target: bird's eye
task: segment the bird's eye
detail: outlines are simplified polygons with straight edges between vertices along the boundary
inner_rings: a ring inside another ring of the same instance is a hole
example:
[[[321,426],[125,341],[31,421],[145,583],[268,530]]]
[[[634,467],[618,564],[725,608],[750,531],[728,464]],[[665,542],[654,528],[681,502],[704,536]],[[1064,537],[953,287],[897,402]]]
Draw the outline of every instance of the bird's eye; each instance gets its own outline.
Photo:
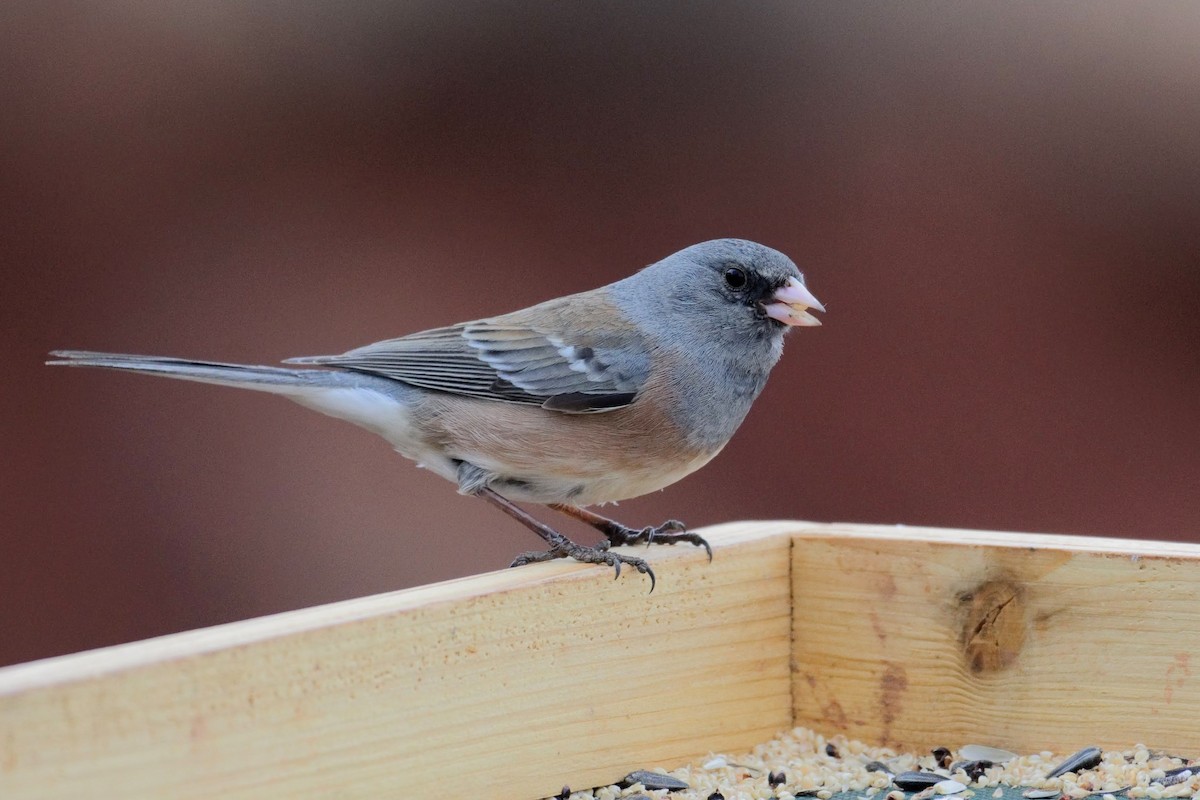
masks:
[[[729,287],[735,290],[741,290],[747,285],[748,279],[746,274],[742,269],[736,268],[730,268],[724,271],[723,277],[726,283]]]

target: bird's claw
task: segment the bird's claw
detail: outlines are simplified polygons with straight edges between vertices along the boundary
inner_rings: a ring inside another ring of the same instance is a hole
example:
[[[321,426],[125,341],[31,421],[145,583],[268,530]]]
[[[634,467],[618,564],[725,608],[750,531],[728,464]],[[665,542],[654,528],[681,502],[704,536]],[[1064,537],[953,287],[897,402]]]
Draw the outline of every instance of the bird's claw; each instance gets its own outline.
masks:
[[[609,542],[614,545],[626,545],[644,543],[648,546],[652,544],[674,545],[683,541],[705,549],[709,562],[712,561],[713,554],[712,549],[708,542],[698,534],[689,531],[684,523],[678,520],[671,519],[657,526],[650,526],[637,530],[615,524],[605,531]]]
[[[647,526],[633,534],[632,541],[645,541],[647,546],[655,542],[656,538],[677,534],[686,533],[687,529],[686,525],[680,520],[670,519],[657,526]]]
[[[607,561],[615,570],[614,580],[620,577],[622,563],[627,564],[635,568],[639,573],[647,575],[651,582],[650,593],[652,593],[656,584],[656,577],[653,571],[645,560],[634,557],[609,552],[605,554],[612,559]]]
[[[509,565],[510,568],[522,566],[532,563],[537,563],[567,557],[568,554],[560,548],[552,548],[545,551],[530,551],[519,554]]]
[[[620,577],[622,564],[626,564],[636,569],[639,573],[647,575],[651,582],[650,593],[656,587],[656,577],[648,563],[639,558],[612,552],[610,541],[604,541],[593,547],[587,547],[570,543],[566,546],[556,546],[544,551],[531,551],[520,554],[510,563],[510,568],[562,558],[569,558],[584,563],[608,565],[614,569],[614,580]]]

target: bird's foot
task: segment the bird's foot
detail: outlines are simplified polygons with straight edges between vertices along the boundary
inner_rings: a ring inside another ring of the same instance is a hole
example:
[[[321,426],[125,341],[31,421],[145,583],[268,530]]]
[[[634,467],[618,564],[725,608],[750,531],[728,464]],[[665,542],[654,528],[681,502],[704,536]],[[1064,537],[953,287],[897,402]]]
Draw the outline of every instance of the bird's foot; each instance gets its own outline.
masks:
[[[710,563],[712,559],[712,549],[705,539],[698,534],[688,531],[686,525],[680,521],[671,519],[657,526],[648,526],[641,529],[633,529],[613,521],[601,528],[612,545],[624,545],[644,543],[648,545],[653,544],[673,545],[682,542],[705,548]]]
[[[544,551],[531,551],[520,554],[509,566],[514,567],[561,558],[569,558],[583,563],[608,565],[614,568],[615,578],[620,576],[622,563],[627,565],[648,576],[651,582],[650,592],[653,592],[656,582],[655,574],[645,560],[635,557],[611,552],[611,541],[606,541],[594,546],[579,545],[564,538],[562,542]]]

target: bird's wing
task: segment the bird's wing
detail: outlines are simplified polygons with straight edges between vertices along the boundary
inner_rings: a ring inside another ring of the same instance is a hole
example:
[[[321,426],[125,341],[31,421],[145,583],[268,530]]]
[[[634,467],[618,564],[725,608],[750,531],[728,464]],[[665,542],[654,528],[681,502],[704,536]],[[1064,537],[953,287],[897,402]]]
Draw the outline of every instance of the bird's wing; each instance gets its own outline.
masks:
[[[517,314],[435,329],[368,345],[340,355],[290,359],[288,363],[321,364],[383,376],[426,389],[491,400],[534,405],[566,413],[583,413],[613,410],[632,403],[648,377],[650,356],[629,331],[596,334],[576,331],[546,330],[548,326],[531,324],[527,314]]]

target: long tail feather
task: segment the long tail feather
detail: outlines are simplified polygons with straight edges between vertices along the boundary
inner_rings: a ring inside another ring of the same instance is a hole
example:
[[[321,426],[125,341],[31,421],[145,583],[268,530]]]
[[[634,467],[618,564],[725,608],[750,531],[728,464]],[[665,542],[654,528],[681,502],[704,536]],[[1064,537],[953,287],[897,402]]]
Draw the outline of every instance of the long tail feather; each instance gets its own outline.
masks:
[[[409,410],[421,391],[401,382],[377,376],[329,368],[297,369],[233,364],[154,356],[64,350],[51,352],[52,359],[46,364],[111,369],[261,391],[280,395],[316,411],[357,424],[382,436],[403,452],[411,452],[414,434],[409,425]]]
[[[257,390],[282,394],[295,394],[314,387],[327,387],[331,385],[330,376],[336,374],[328,370],[302,370],[263,366],[244,365],[166,357],[67,350],[50,353],[55,359],[45,362],[49,365],[104,368],[161,375],[167,377]]]

